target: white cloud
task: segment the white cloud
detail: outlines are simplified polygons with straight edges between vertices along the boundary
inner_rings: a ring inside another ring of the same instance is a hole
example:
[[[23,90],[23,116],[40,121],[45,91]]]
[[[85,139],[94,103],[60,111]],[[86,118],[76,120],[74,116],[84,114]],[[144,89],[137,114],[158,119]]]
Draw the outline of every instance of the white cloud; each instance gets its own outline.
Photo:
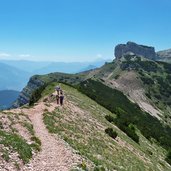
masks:
[[[29,54],[20,54],[19,57],[26,58],[31,57],[31,55]]]
[[[101,54],[97,54],[98,59],[99,58],[102,58],[104,56]]]
[[[6,53],[2,52],[0,52],[0,56],[1,58],[6,57],[11,57],[11,54]]]

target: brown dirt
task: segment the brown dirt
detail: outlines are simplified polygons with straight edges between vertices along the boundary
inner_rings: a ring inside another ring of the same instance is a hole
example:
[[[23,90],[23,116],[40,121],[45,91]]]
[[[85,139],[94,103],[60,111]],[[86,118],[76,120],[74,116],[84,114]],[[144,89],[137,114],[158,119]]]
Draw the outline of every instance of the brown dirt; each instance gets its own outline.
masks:
[[[22,112],[28,115],[33,125],[35,132],[36,136],[40,139],[42,144],[41,147],[41,151],[33,157],[29,164],[28,164],[21,170],[26,171],[68,171],[72,169],[75,166],[82,162],[82,158],[77,154],[74,151],[70,146],[56,135],[50,134],[46,128],[43,122],[43,114],[45,109],[47,109],[50,113],[54,110],[57,105],[55,103],[51,103],[51,104],[48,108],[42,101],[32,108],[30,109],[21,109],[11,110],[11,112]]]

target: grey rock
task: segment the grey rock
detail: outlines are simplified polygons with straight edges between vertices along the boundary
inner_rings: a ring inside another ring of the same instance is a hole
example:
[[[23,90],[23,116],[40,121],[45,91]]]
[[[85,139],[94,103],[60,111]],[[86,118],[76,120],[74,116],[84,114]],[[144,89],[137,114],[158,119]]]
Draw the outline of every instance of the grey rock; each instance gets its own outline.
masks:
[[[133,42],[127,42],[127,44],[120,44],[115,47],[115,55],[116,59],[120,59],[123,56],[130,53],[130,54],[132,53],[139,56],[142,56],[149,59],[154,60],[155,60],[156,57],[155,48],[153,47],[141,45],[139,45]]]
[[[14,103],[12,107],[13,108],[17,108],[28,103],[29,103],[29,101],[33,92],[37,89],[45,84],[44,82],[36,78],[38,77],[34,76],[32,77],[31,77],[27,85],[21,92],[19,96],[15,102]]]

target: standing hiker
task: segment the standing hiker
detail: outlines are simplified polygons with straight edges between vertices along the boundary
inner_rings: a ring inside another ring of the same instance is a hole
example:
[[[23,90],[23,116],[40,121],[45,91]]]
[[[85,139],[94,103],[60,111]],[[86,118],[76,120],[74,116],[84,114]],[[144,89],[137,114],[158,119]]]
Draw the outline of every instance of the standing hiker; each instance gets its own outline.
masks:
[[[55,89],[57,93],[58,95],[60,90],[61,90],[60,86],[56,86]]]
[[[56,86],[55,88],[56,92],[56,100],[57,104],[59,104],[60,96],[60,90],[61,90],[60,86]]]
[[[60,102],[61,107],[63,105],[64,95],[62,90],[60,90],[60,97],[59,95]]]

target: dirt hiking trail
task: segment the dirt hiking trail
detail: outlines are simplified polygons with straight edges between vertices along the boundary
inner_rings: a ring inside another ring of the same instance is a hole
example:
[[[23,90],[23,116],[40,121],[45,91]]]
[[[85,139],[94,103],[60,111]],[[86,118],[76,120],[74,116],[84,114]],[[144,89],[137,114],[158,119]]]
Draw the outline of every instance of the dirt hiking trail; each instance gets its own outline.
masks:
[[[57,106],[54,102],[53,104],[52,102],[50,107],[45,106],[44,102],[39,102],[37,105],[30,109],[14,109],[13,112],[22,112],[28,115],[29,117],[32,122],[35,132],[36,136],[41,140],[41,151],[33,157],[33,159],[21,170],[26,171],[68,171],[72,169],[75,166],[82,162],[82,158],[77,154],[73,152],[75,151],[65,142],[61,139],[55,135],[49,133],[45,126],[43,122],[43,114],[45,109],[46,109],[50,112],[52,112]]]

